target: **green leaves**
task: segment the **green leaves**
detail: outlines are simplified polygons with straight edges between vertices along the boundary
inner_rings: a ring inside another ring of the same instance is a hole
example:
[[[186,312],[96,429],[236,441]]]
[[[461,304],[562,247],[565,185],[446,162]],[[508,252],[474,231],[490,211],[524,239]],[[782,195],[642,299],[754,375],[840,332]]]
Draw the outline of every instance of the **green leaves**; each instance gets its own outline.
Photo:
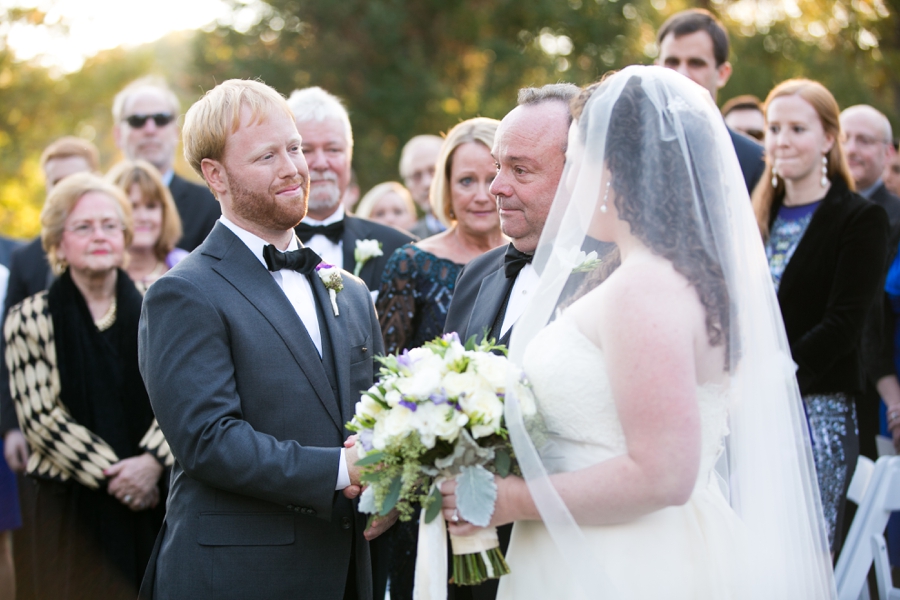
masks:
[[[432,486],[432,490],[427,499],[427,507],[425,515],[425,523],[431,523],[440,513],[442,502],[442,496],[438,487],[436,486]]]
[[[400,497],[402,481],[401,477],[396,477],[391,482],[386,496],[384,500],[380,514],[382,516],[387,515],[396,505]]]
[[[509,475],[511,467],[511,456],[507,448],[497,448],[495,451],[494,462],[494,466],[498,475],[503,478],[505,478]]]
[[[371,452],[364,457],[360,459],[356,462],[356,466],[361,467],[374,465],[379,463],[384,457],[384,452]]]

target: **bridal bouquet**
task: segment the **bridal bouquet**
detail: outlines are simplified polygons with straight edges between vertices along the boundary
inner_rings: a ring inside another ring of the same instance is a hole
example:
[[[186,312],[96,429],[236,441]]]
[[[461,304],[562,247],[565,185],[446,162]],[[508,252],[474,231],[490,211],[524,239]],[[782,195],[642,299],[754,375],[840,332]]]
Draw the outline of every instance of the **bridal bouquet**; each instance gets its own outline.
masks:
[[[423,544],[430,544],[437,553],[446,551],[445,525],[443,519],[437,519],[441,508],[440,483],[455,477],[459,518],[481,527],[489,525],[497,495],[494,473],[503,477],[518,471],[503,420],[504,401],[508,385],[514,385],[524,415],[535,414],[534,398],[522,372],[504,356],[491,351],[505,352],[505,347],[486,341],[476,345],[473,337],[464,346],[454,332],[427,343],[420,348],[377,359],[381,365],[378,382],[363,394],[348,428],[358,433],[357,445],[361,456],[362,480],[367,486],[360,499],[359,510],[374,515],[385,515],[396,508],[402,521],[413,518],[415,504],[421,505],[419,560],[423,561]],[[454,554],[452,582],[470,586],[510,572],[499,548],[496,529],[484,529],[480,534],[463,537],[450,536]],[[441,562],[440,556],[431,559],[435,567]],[[446,587],[446,578],[436,584]],[[417,587],[420,570],[417,565]]]

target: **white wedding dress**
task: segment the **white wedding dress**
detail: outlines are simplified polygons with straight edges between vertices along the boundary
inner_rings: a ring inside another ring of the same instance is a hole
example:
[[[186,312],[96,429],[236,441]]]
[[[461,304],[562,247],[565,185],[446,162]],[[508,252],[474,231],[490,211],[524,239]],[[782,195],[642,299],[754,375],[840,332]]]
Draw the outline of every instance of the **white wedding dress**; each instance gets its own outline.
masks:
[[[687,504],[665,508],[622,525],[581,527],[592,557],[605,572],[621,599],[712,600],[739,598],[742,590],[748,590],[741,580],[743,526],[723,495],[715,468],[727,435],[728,395],[724,386],[704,385],[696,388],[702,426],[701,466],[693,494]],[[575,471],[626,453],[626,444],[609,383],[602,351],[581,333],[572,319],[564,315],[539,332],[525,350],[524,365],[550,436],[551,446],[542,456],[549,473]],[[561,554],[541,521],[516,522],[507,556],[512,573],[500,579],[499,600],[585,598],[574,582]]]

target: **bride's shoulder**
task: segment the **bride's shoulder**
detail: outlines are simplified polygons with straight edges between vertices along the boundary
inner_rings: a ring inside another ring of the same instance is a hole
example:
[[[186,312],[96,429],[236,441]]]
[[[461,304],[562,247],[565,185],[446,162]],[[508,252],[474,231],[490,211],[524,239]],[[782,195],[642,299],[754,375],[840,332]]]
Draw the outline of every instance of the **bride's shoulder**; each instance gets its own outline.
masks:
[[[607,280],[604,284],[598,287],[606,301],[614,303],[640,303],[641,301],[664,302],[676,301],[680,298],[688,299],[692,294],[691,287],[686,278],[677,272],[670,261],[652,255],[633,260],[626,260]]]

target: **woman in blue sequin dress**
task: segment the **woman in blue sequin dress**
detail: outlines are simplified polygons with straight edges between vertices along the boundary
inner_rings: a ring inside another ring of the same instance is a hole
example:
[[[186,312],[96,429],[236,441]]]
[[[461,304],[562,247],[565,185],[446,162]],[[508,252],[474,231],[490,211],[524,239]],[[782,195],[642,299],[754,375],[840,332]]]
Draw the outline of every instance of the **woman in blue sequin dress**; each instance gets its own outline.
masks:
[[[418,347],[442,333],[457,277],[465,264],[489,250],[507,242],[501,232],[496,200],[488,191],[497,171],[490,152],[499,121],[486,118],[474,118],[457,124],[447,135],[437,161],[430,197],[433,212],[448,229],[419,242],[407,244],[396,250],[386,264],[376,306],[387,353],[395,353]],[[416,557],[417,521],[398,522],[388,534],[390,591],[392,600],[412,599]]]
[[[753,204],[765,247],[810,427],[822,506],[833,556],[839,554],[846,492],[859,455],[859,444],[855,404],[863,394],[860,353],[863,322],[879,291],[882,268],[887,259],[888,223],[885,210],[857,195],[841,148],[838,105],[829,91],[817,82],[802,79],[785,81],[774,88],[766,100],[766,171],[753,193]]]

